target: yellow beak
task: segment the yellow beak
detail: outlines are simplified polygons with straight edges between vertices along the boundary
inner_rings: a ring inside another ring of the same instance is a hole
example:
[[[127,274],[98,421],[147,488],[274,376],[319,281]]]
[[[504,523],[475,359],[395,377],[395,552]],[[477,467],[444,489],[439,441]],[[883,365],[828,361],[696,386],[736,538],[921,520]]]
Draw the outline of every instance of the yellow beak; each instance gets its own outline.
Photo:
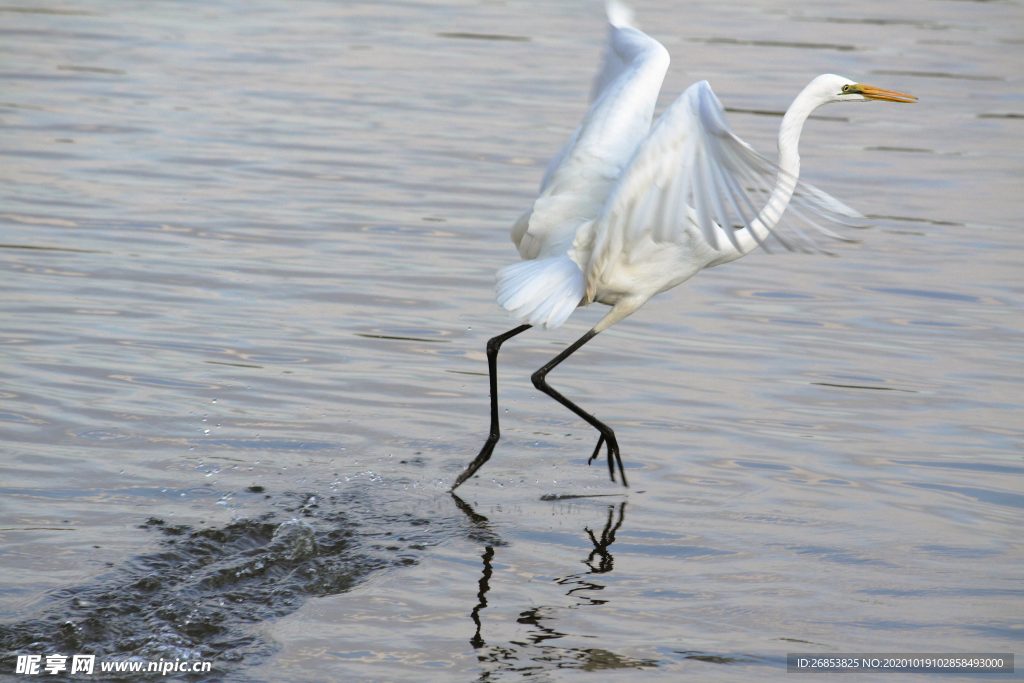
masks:
[[[860,84],[850,86],[850,92],[854,92],[863,95],[866,99],[888,101],[906,103],[912,103],[917,101],[917,97],[911,95]]]

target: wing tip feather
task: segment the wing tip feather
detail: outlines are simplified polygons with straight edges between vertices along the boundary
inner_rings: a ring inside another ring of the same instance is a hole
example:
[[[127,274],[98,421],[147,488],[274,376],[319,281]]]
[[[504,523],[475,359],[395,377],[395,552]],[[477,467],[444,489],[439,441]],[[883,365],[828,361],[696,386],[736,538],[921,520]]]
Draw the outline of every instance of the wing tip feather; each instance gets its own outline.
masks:
[[[609,23],[616,28],[637,28],[634,22],[635,17],[635,13],[633,9],[618,0],[608,0],[605,7]]]

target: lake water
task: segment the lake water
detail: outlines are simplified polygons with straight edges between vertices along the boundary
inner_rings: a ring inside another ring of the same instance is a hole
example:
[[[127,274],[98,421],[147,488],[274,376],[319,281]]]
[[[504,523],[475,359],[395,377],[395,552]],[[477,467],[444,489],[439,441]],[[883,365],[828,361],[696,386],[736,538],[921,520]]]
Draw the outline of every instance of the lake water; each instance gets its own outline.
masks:
[[[786,652],[1014,652],[1024,639],[1022,345],[1024,170],[1024,13],[1019,2],[637,2],[637,22],[668,47],[673,59],[658,110],[694,81],[708,78],[740,136],[771,156],[780,113],[811,77],[829,72],[919,96],[919,104],[831,105],[807,125],[801,147],[805,178],[873,218],[857,244],[834,247],[837,257],[757,254],[699,275],[598,337],[549,376],[552,384],[617,430],[632,488],[612,484],[603,465],[586,466],[595,431],[530,386],[529,375],[601,318],[603,306],[580,310],[558,331],[531,331],[507,343],[500,358],[503,438],[492,461],[453,498],[446,489],[479,449],[488,428],[485,340],[515,325],[493,302],[493,271],[517,259],[507,228],[532,201],[547,161],[581,119],[606,30],[600,3],[110,2],[27,0],[0,8],[0,374],[0,666],[12,673],[16,654],[93,653],[101,660],[213,659],[215,672],[198,680],[383,681],[741,680],[784,673]]]

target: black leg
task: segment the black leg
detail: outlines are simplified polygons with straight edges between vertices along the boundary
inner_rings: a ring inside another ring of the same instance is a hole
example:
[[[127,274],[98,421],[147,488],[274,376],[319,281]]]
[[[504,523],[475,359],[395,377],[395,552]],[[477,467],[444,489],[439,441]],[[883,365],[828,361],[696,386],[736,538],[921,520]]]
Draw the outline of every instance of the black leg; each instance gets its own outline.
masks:
[[[489,436],[477,457],[456,480],[450,490],[453,491],[476,472],[479,468],[489,460],[500,437],[499,421],[497,372],[497,356],[503,342],[531,328],[531,325],[522,325],[503,334],[490,339],[486,346],[488,360],[490,387],[491,409],[491,423]]]
[[[617,462],[623,485],[628,487],[617,442],[613,430],[566,398],[547,384],[545,378],[548,373],[597,334],[594,330],[590,331],[532,375],[532,381],[535,387],[547,394],[585,420],[599,431],[601,435],[596,449],[590,460],[595,459],[603,443],[607,444],[608,462],[611,479],[615,482],[615,466]]]

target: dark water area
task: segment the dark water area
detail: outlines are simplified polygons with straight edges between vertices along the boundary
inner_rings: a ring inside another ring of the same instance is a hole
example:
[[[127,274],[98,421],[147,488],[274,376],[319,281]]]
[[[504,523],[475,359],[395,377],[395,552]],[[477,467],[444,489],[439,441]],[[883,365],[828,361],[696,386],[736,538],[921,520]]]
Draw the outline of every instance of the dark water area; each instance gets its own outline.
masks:
[[[534,198],[545,167],[582,117],[606,31],[600,2],[189,3],[29,2],[0,6],[0,675],[13,680],[18,655],[89,654],[111,661],[212,661],[201,681],[385,681],[740,680],[784,674],[787,652],[1012,652],[1024,642],[1021,526],[1024,521],[1024,427],[1022,423],[1024,178],[1024,15],[1019,1],[634,3],[638,20],[673,56],[657,111],[693,82],[708,78],[738,135],[771,158],[781,114],[808,81],[824,72],[919,96],[917,105],[829,105],[809,120],[800,145],[804,178],[870,218],[829,256],[755,254],[699,274],[596,338],[548,377],[551,385],[615,428],[631,488],[613,485],[603,464],[586,465],[597,438],[590,426],[534,389],[529,376],[597,322],[604,307],[581,309],[558,331],[528,331],[505,344],[499,361],[502,437],[492,460],[452,498],[447,489],[480,448],[489,427],[486,340],[515,326],[493,300],[494,271],[517,258],[507,230]]]
[[[138,527],[156,536],[155,551],[135,557],[82,583],[51,592],[40,610],[29,620],[0,625],[0,640],[6,652],[71,652],[94,655],[103,661],[212,660],[218,665],[207,675],[186,675],[185,679],[218,680],[243,665],[253,666],[274,653],[278,646],[252,626],[295,612],[308,598],[344,593],[377,571],[412,566],[435,538],[425,530],[432,520],[377,512],[365,519],[373,506],[357,495],[332,495],[320,501],[315,494],[286,494],[257,517],[240,517],[223,527],[174,524],[152,516]],[[274,498],[258,485],[238,494],[243,498]],[[13,672],[17,658],[8,653],[1,664]],[[129,680],[139,674],[107,674],[110,680]]]

